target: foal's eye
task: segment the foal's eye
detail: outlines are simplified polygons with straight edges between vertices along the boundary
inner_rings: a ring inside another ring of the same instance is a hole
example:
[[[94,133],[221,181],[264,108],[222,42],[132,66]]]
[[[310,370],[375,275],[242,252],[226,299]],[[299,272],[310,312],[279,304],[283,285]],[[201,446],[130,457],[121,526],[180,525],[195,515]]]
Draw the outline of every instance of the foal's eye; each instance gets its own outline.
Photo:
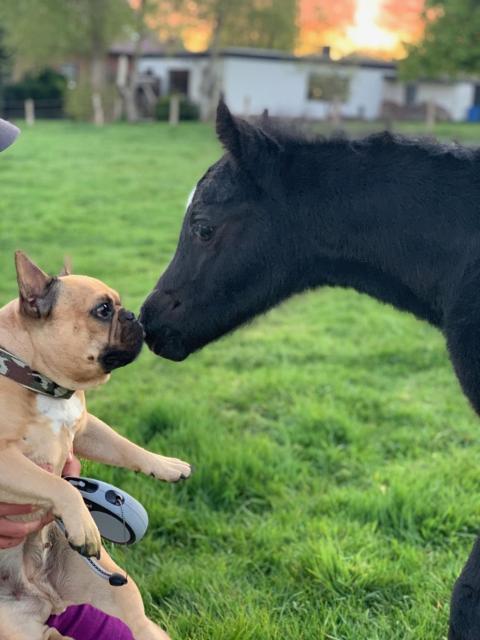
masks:
[[[192,231],[197,237],[203,241],[208,241],[212,237],[215,230],[213,226],[203,223],[198,222],[193,224]]]
[[[109,302],[103,302],[98,305],[94,308],[92,312],[94,316],[101,320],[110,320],[113,314],[113,305]]]

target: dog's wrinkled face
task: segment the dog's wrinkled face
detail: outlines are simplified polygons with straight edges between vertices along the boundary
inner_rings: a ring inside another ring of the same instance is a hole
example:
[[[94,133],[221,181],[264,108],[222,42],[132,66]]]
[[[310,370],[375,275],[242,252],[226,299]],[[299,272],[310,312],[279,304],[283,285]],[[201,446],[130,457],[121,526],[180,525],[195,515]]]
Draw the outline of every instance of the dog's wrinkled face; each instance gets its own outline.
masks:
[[[66,274],[53,278],[47,275],[21,252],[16,253],[17,276],[19,287],[19,312],[21,320],[31,337],[34,351],[33,367],[59,384],[68,388],[85,389],[105,382],[112,370],[130,363],[139,355],[143,341],[143,329],[133,314],[122,307],[118,293],[102,282],[90,277]]]

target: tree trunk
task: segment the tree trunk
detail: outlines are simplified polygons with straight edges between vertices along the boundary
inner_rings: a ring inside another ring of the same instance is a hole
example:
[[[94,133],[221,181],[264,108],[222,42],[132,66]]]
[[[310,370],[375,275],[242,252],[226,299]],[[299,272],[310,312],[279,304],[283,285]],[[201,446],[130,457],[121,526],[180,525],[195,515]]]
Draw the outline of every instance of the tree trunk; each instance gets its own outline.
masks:
[[[94,55],[91,60],[91,67],[90,65],[91,75],[92,103],[93,117],[94,125],[103,126],[105,122],[105,118],[103,104],[103,100],[102,96],[105,84],[105,61],[103,56],[99,57]]]
[[[332,125],[334,129],[339,129],[341,125],[341,103],[339,98],[334,98],[331,103],[331,107],[330,114]]]
[[[219,79],[219,57],[220,39],[223,27],[224,19],[223,13],[220,9],[215,19],[215,25],[209,48],[209,56],[203,82],[203,93],[206,99],[206,107],[202,114],[202,119],[208,121],[213,120],[215,113],[217,104],[220,97],[221,91]]]
[[[90,77],[93,117],[94,125],[101,126],[105,123],[105,118],[103,100],[105,91],[106,79],[106,53],[107,48],[105,42],[106,3],[102,0],[90,0],[89,4],[90,36],[91,43],[90,72]]]
[[[136,38],[131,61],[131,71],[127,83],[123,89],[122,93],[124,101],[125,114],[128,122],[136,122],[140,119],[136,100],[136,92],[138,81],[138,65],[142,52],[146,26],[145,21],[145,16],[147,9],[147,0],[140,0],[136,13],[137,18],[136,33]]]
[[[436,119],[436,105],[433,99],[431,99],[427,102],[426,113],[426,128],[429,133],[432,133],[435,127]]]

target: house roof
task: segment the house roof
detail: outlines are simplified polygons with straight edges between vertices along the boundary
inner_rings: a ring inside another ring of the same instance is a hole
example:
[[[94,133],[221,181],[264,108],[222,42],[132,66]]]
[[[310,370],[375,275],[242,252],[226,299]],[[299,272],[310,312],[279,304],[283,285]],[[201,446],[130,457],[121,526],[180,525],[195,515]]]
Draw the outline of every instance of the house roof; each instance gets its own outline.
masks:
[[[344,66],[350,66],[355,65],[366,68],[396,69],[396,64],[393,62],[357,56],[351,56],[337,60],[332,60],[329,56],[324,54],[304,56],[298,56],[293,53],[270,49],[235,47],[221,48],[217,55],[223,58],[236,58],[288,62],[311,62],[317,64],[336,64]],[[161,43],[151,35],[144,40],[142,47],[141,58],[162,58],[169,57],[185,59],[207,58],[210,54],[209,50],[194,52],[167,44]],[[130,41],[117,43],[110,48],[110,54],[115,55],[133,55],[134,43]]]
[[[175,51],[175,55],[185,52],[178,42],[172,43],[159,41],[154,34],[149,34],[142,39],[141,52],[141,56],[159,56],[172,55],[172,50]],[[117,41],[110,47],[109,52],[112,55],[133,55],[136,43],[133,39],[128,40]]]

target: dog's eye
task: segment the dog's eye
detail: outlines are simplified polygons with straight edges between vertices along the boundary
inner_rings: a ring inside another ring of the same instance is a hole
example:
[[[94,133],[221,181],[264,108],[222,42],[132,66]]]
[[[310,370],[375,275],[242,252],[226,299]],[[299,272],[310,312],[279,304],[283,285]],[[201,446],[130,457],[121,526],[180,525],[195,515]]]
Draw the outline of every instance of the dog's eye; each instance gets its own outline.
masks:
[[[110,302],[103,302],[95,307],[93,311],[93,315],[102,320],[110,320],[113,314],[113,308]]]
[[[193,234],[197,236],[201,241],[207,241],[213,236],[215,229],[214,227],[205,223],[198,222],[193,224],[192,229]]]

